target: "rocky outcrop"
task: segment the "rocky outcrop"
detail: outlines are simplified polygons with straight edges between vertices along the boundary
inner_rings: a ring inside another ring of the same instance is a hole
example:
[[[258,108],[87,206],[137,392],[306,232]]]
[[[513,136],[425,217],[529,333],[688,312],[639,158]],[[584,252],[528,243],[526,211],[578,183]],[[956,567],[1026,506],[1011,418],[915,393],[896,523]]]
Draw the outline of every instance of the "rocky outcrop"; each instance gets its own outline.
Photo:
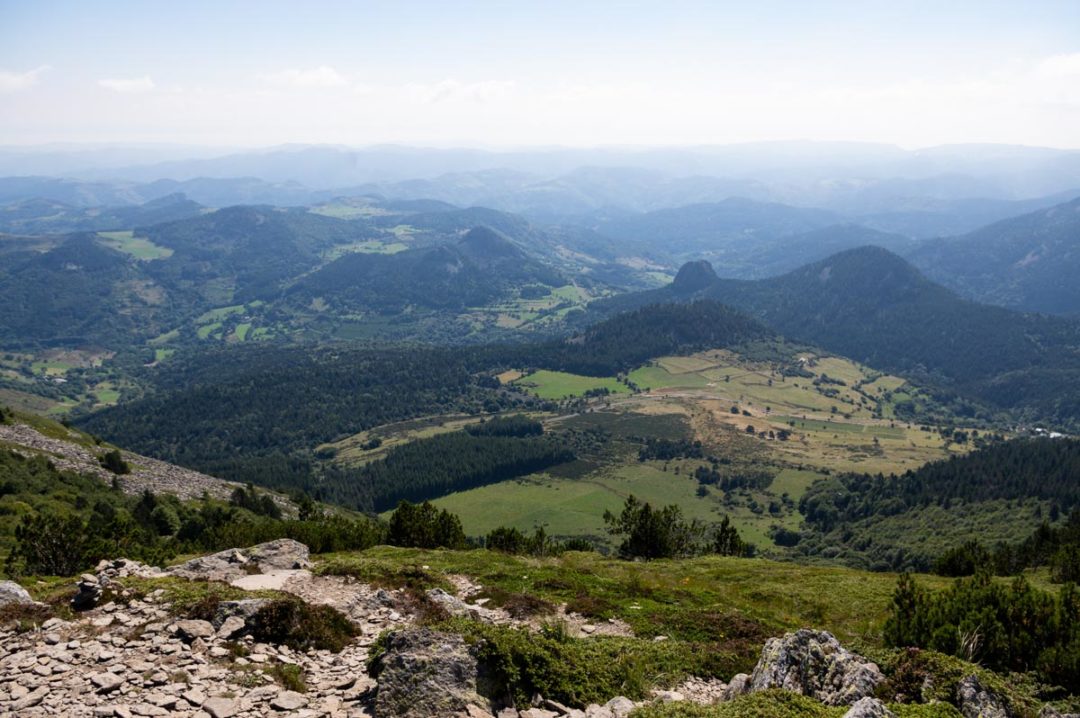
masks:
[[[828,632],[803,629],[780,638],[769,639],[749,680],[747,691],[753,692],[774,688],[778,688],[814,698],[829,706],[850,705],[873,694],[875,687],[885,679],[877,665],[847,650]]]
[[[479,669],[475,654],[460,636],[442,633],[422,628],[415,628],[391,632],[386,638],[386,652],[378,658],[375,666],[378,682],[375,704],[376,718],[421,718],[466,714],[470,706],[485,706],[489,702],[479,695],[477,685]]]
[[[280,539],[254,546],[247,549],[230,549],[206,556],[199,557],[168,569],[167,574],[194,580],[210,580],[230,583],[252,574],[263,574],[304,569],[310,566],[309,551],[305,545],[290,539]]]
[[[8,580],[0,581],[0,606],[12,604],[32,604],[33,600],[29,593],[19,584],[13,581]]]
[[[964,718],[1014,718],[1014,714],[1008,709],[1006,702],[1001,696],[984,686],[976,675],[971,675],[960,681],[956,690],[956,704]]]

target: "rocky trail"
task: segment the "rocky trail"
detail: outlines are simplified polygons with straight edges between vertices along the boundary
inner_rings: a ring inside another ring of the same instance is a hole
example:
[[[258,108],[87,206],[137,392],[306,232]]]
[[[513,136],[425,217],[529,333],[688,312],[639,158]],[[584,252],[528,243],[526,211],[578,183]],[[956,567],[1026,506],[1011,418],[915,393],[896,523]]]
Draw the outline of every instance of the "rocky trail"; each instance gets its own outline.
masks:
[[[526,706],[505,706],[484,695],[483,669],[474,650],[461,636],[437,632],[420,625],[405,591],[380,589],[349,578],[314,574],[306,546],[286,539],[201,557],[165,570],[125,560],[103,561],[94,573],[80,577],[72,604],[77,611],[71,621],[53,617],[27,630],[15,620],[0,626],[0,716],[49,716],[231,718],[294,716],[298,718],[423,718],[434,716],[477,718],[625,718],[642,703],[614,695],[606,704],[572,708],[538,695]],[[781,688],[814,698],[827,706],[847,706],[846,718],[882,718],[893,715],[872,693],[885,678],[875,664],[843,648],[829,633],[805,630],[768,640],[753,674],[736,676],[728,682],[692,679],[672,691],[656,691],[650,701],[717,702],[772,688]],[[349,619],[356,635],[339,651],[294,649],[283,643],[256,640],[250,631],[272,599],[263,594],[216,602],[210,615],[196,619],[177,615],[162,587],[143,594],[125,587],[125,579],[168,578],[287,593],[312,606],[331,606]],[[437,589],[428,590],[426,599],[443,610],[484,622],[533,628],[537,627],[471,599],[482,590],[467,577],[449,577],[456,594]],[[999,699],[973,677],[965,683],[965,717],[1006,718],[1011,715]],[[13,582],[0,582],[0,606],[34,609],[29,593]],[[563,611],[577,636],[629,634],[625,625],[591,626]],[[386,631],[385,649],[368,669],[369,650]]]

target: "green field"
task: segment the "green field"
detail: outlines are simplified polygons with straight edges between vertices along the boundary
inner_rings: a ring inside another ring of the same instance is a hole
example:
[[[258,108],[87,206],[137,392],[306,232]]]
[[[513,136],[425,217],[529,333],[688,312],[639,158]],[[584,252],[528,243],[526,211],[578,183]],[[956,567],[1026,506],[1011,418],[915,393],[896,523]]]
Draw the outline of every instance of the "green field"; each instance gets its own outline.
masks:
[[[248,335],[252,327],[251,322],[246,322],[237,325],[234,331],[234,335],[240,342],[246,341]]]
[[[98,232],[97,234],[101,243],[111,248],[128,254],[138,259],[146,261],[168,258],[174,253],[172,249],[156,245],[148,239],[134,236],[133,231],[115,231],[113,232]]]
[[[646,366],[632,371],[629,375],[630,380],[643,390],[671,388],[706,388],[711,382],[707,378],[697,373],[674,374],[660,366]]]
[[[197,337],[200,339],[206,339],[222,328],[222,322],[215,322],[213,323],[204,325],[198,328],[197,333]]]
[[[158,362],[164,361],[170,358],[177,350],[173,349],[155,348],[155,361]]]
[[[587,391],[607,388],[612,394],[628,393],[629,389],[612,377],[596,378],[556,371],[540,370],[516,380],[514,384],[544,399],[558,399],[583,396]]]
[[[198,324],[204,324],[210,322],[218,322],[232,315],[244,313],[245,305],[241,304],[216,308],[208,311],[204,313],[194,321]]]
[[[59,361],[38,361],[31,364],[32,370],[35,374],[50,376],[62,376],[74,367],[70,363]]]
[[[180,337],[180,333],[179,329],[174,329],[150,340],[147,343],[152,346],[162,345],[176,340]]]
[[[346,254],[354,253],[371,254],[394,254],[409,249],[408,245],[399,241],[368,240],[344,245],[338,245],[324,253],[323,258],[329,261],[336,259]]]
[[[729,515],[744,538],[766,553],[782,553],[771,538],[774,527],[799,530],[802,519],[796,505],[811,484],[832,471],[899,472],[965,449],[947,447],[937,434],[874,416],[879,404],[859,389],[871,383],[877,392],[899,386],[900,379],[885,377],[843,358],[806,356],[804,364],[814,377],[783,377],[774,366],[754,362],[724,350],[683,357],[663,357],[631,372],[628,378],[644,392],[635,395],[613,377],[590,377],[544,370],[521,377],[509,373],[504,379],[545,399],[579,397],[591,389],[608,388],[613,394],[590,412],[546,419],[548,433],[598,432],[605,450],[578,452],[579,461],[547,472],[436,498],[437,504],[459,515],[468,534],[478,536],[504,525],[527,531],[539,526],[558,536],[588,536],[606,542],[604,511],[618,511],[629,494],[655,505],[676,504],[687,518],[711,523]],[[675,439],[692,438],[703,443],[708,454],[726,459],[719,476],[762,472],[772,480],[762,488],[736,488],[725,491],[716,484],[700,484],[693,473],[707,464],[703,459],[637,460],[642,437]],[[353,445],[342,447],[341,459],[362,459]],[[422,436],[394,434],[391,445]],[[825,375],[844,384],[820,380]]]
[[[719,491],[700,498],[697,493],[699,483],[692,477],[689,463],[677,462],[682,470],[677,475],[674,462],[665,472],[659,462],[634,462],[598,470],[576,479],[559,478],[541,474],[457,493],[437,499],[434,503],[460,516],[464,528],[469,535],[483,535],[500,526],[512,526],[528,532],[540,526],[553,535],[605,537],[605,525],[602,518],[605,511],[619,512],[629,494],[657,506],[677,504],[687,518],[713,523],[729,514],[744,539],[764,549],[772,545],[767,529],[774,524],[792,524],[783,517],[755,514],[742,506],[723,506]],[[782,485],[802,484],[802,491],[817,476],[807,471],[805,476],[786,476]],[[764,494],[759,494],[759,501],[765,501]]]
[[[103,384],[93,390],[93,394],[97,399],[97,403],[104,405],[112,405],[118,402],[120,395],[119,391],[106,384]]]

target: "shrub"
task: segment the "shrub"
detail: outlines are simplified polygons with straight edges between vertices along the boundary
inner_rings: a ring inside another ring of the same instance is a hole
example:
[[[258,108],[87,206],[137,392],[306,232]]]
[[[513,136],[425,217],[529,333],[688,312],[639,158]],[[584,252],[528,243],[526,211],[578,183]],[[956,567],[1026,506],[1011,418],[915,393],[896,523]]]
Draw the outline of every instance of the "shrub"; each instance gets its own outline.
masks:
[[[300,693],[306,693],[308,689],[302,667],[295,664],[275,664],[267,672],[274,680],[286,690],[294,691]]]
[[[656,510],[648,503],[641,503],[632,494],[625,502],[622,512],[616,515],[609,511],[605,512],[604,519],[610,534],[625,537],[619,547],[619,554],[624,558],[644,558],[648,559],[690,556],[700,551],[699,545],[705,528],[696,521],[686,522],[678,506],[672,505]]]
[[[332,607],[323,605],[310,605],[297,599],[282,599],[273,601],[259,609],[247,622],[248,629],[256,641],[287,645],[295,650],[305,651],[311,649],[339,652],[357,635],[357,629],[344,615]]]
[[[7,572],[13,575],[28,574],[66,576],[73,575],[85,566],[87,539],[84,524],[79,517],[44,513],[36,515],[24,517],[15,531],[16,544],[7,561]]]
[[[1073,584],[1066,584],[1057,596],[1033,588],[1023,577],[1016,578],[1007,586],[994,580],[986,571],[967,579],[957,579],[951,588],[935,594],[925,591],[907,574],[901,576],[894,594],[892,612],[885,625],[884,638],[889,645],[900,647],[911,646],[930,649],[980,663],[994,670],[1023,672],[1037,669],[1046,680],[1073,691],[1080,690],[1080,593]]]
[[[100,458],[100,462],[103,467],[114,474],[120,475],[129,474],[131,470],[129,465],[125,462],[120,450],[114,449],[107,452]]]
[[[391,516],[387,540],[391,545],[403,547],[428,548],[464,548],[466,544],[465,536],[460,521],[457,516],[445,510],[440,510],[427,501],[418,505],[402,500]]]
[[[151,511],[150,519],[157,533],[162,536],[171,536],[176,534],[180,528],[181,523],[179,517],[174,509],[170,506],[164,504],[160,504]]]

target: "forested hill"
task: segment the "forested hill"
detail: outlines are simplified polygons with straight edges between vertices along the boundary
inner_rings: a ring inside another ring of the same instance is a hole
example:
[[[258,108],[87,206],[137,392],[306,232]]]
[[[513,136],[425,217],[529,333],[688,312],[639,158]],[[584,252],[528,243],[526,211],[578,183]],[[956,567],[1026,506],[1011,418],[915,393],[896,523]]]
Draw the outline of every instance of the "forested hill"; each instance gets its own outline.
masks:
[[[450,349],[416,346],[363,349],[342,344],[317,347],[242,346],[178,356],[157,374],[157,389],[146,398],[98,412],[80,423],[88,429],[136,451],[232,479],[278,486],[305,486],[315,471],[314,447],[382,424],[438,413],[494,411],[538,405],[537,400],[501,387],[494,374],[509,368],[546,368],[610,375],[638,366],[651,358],[707,348],[728,347],[772,335],[770,331],[749,317],[709,300],[689,304],[652,306],[608,319],[568,340]]]
[[[801,508],[809,522],[826,531],[840,524],[876,516],[884,517],[931,504],[942,504],[954,501],[973,503],[1000,499],[1013,500],[1039,499],[1049,501],[1065,514],[1080,504],[1080,440],[1058,439],[1016,439],[995,444],[969,454],[931,463],[897,477],[848,475],[814,485],[803,498]]]
[[[142,231],[152,242],[173,251],[167,261],[151,263],[148,268],[153,277],[167,286],[193,282],[206,290],[223,283],[231,289],[229,301],[247,301],[276,297],[284,282],[321,264],[321,255],[332,247],[375,237],[377,233],[366,225],[314,214],[306,211],[253,206],[239,206],[224,209],[195,218],[155,226]]]
[[[775,333],[756,320],[744,313],[710,300],[698,300],[687,304],[671,303],[650,305],[616,315],[592,326],[568,340],[541,345],[527,355],[533,365],[596,376],[607,376],[634,368],[655,357],[674,354],[686,354],[709,348],[730,347],[754,340],[772,337]]]
[[[43,253],[23,253],[5,256],[0,276],[0,341],[7,347],[31,346],[38,342],[70,343],[76,345],[120,340],[128,336],[162,331],[162,307],[140,300],[139,269],[126,255],[101,245],[92,234],[77,234],[67,238],[51,250]]]
[[[988,303],[1030,311],[1064,314],[1080,314],[1080,210],[1080,198],[1066,203],[1021,216],[1000,221],[962,236],[933,240],[924,243],[909,255],[911,261],[930,277],[954,289],[963,295]]]
[[[1004,407],[1024,410],[1031,416],[1075,426],[1080,422],[1080,324],[1071,320],[1024,313],[973,303],[928,280],[901,258],[879,247],[865,247],[847,251],[778,277],[753,281],[709,279],[710,269],[701,263],[685,267],[674,283],[658,290],[625,295],[597,305],[597,313],[623,310],[643,304],[709,298],[748,312],[787,337],[811,343],[878,368],[905,373]]]
[[[1080,506],[1080,440],[1042,438],[1001,441],[965,455],[931,463],[898,476],[846,474],[813,483],[801,499],[799,508],[806,520],[796,550],[808,557],[826,552],[849,565],[885,570],[929,570],[939,558],[975,537],[987,547],[1016,544],[1036,532],[1047,545],[1053,542],[1049,523],[1063,519]],[[1050,552],[1029,546],[1008,557],[1008,549],[999,555],[1016,570],[1047,560]]]
[[[413,306],[435,309],[459,310],[482,305],[513,293],[521,287],[540,285],[557,288],[568,282],[561,274],[527,254],[509,239],[490,228],[481,226],[471,229],[456,243],[404,251],[394,254],[348,253],[297,281],[286,293],[291,302],[306,305],[317,298],[335,310],[374,309],[384,312],[399,312]]]

